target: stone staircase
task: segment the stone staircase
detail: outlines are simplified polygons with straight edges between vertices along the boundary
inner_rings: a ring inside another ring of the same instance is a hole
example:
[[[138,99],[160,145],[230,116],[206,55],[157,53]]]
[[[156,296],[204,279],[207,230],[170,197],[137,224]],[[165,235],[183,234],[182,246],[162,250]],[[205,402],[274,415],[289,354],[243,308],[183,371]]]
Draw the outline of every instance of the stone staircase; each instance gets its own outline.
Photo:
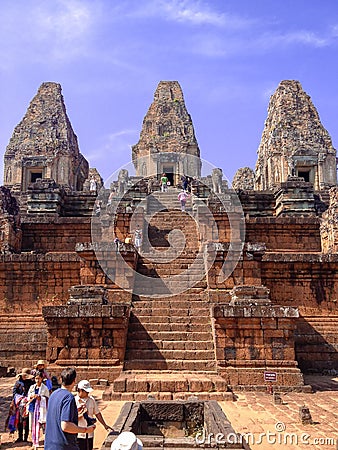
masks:
[[[321,372],[323,367],[326,367],[326,372],[334,371],[338,371],[338,346],[337,341],[338,315],[332,314],[327,317],[311,315],[311,316],[302,315],[297,323],[296,338],[295,347],[297,359],[301,370],[307,372]]]
[[[135,278],[135,293],[142,297],[147,296],[155,298],[173,296],[186,291],[192,288],[206,288],[206,282],[204,261],[202,253],[190,252],[184,251],[175,258],[175,260],[171,261],[172,253],[166,251],[163,255],[159,254],[154,256],[152,261],[150,256],[144,254],[139,258],[137,268],[137,274]]]
[[[209,305],[204,298],[204,293],[197,289],[191,289],[191,292],[168,298],[150,300],[143,297],[138,300],[134,299],[134,306],[130,319],[124,369],[129,370],[158,370],[199,371],[206,372],[215,371],[215,358],[209,309]]]
[[[206,290],[207,286],[204,269],[204,262],[199,250],[198,230],[194,219],[185,212],[175,209],[165,208],[159,212],[153,208],[155,201],[152,197],[148,209],[151,215],[149,222],[149,243],[153,248],[151,252],[142,250],[137,267],[137,272],[147,278],[136,280],[138,290],[143,282],[142,295],[133,295],[133,306],[129,323],[124,370],[105,394],[105,399],[140,400],[145,399],[150,395],[162,400],[185,398],[195,394],[202,399],[232,399],[232,393],[228,392],[226,382],[217,372],[210,309]],[[170,195],[174,203],[173,192],[157,193],[156,200],[165,205]],[[184,233],[184,241],[170,239],[169,233],[178,229]],[[163,281],[163,291],[158,291],[157,280]],[[178,294],[174,288],[179,288]],[[182,251],[177,251],[178,246]]]
[[[144,400],[150,395],[162,400],[167,400],[181,398],[185,399],[192,395],[196,395],[201,399],[215,399],[219,400],[232,399],[232,394],[227,391],[227,385],[223,378],[217,374],[214,345],[210,315],[210,307],[203,288],[193,288],[180,295],[164,298],[133,297],[133,308],[129,323],[126,352],[123,372],[114,382],[108,398],[116,400]]]
[[[177,255],[177,250],[183,250],[184,246],[186,250],[199,249],[198,232],[194,218],[188,213],[191,213],[191,198],[188,199],[186,206],[186,212],[182,212],[177,196],[180,191],[172,187],[171,190],[165,193],[159,192],[155,192],[147,197],[147,212],[145,218],[147,225],[148,235],[144,236],[143,245],[143,253],[148,252],[152,260],[161,253],[156,250],[170,250],[169,256],[174,260]]]
[[[37,360],[42,358],[40,356],[45,354],[46,350],[47,330],[43,317],[37,314],[30,314],[27,312],[21,316],[17,313],[0,314],[0,356],[2,361],[2,365],[6,367],[15,367],[19,368],[26,367],[33,367]]]
[[[147,197],[147,213],[150,214],[157,212],[161,210],[167,210],[172,212],[174,210],[181,210],[180,203],[178,199],[178,194],[182,191],[174,187],[170,187],[167,192],[156,191]],[[187,199],[186,208],[187,211],[191,211],[192,203],[192,197]]]

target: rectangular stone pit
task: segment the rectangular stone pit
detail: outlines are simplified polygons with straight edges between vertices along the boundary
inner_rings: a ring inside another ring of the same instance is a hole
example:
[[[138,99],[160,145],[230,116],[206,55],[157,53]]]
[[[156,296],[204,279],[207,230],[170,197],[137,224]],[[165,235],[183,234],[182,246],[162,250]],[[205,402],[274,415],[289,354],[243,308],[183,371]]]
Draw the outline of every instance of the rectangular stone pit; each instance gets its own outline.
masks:
[[[249,449],[246,443],[242,441],[240,435],[236,433],[219,405],[216,401],[201,401],[196,399],[185,401],[160,401],[152,400],[140,402],[131,402],[125,403],[113,427],[115,431],[109,435],[100,450],[110,449],[112,443],[122,431],[131,431],[141,439],[144,450],[156,448],[173,449],[188,449],[197,448],[201,449],[210,448],[220,449],[224,448]]]

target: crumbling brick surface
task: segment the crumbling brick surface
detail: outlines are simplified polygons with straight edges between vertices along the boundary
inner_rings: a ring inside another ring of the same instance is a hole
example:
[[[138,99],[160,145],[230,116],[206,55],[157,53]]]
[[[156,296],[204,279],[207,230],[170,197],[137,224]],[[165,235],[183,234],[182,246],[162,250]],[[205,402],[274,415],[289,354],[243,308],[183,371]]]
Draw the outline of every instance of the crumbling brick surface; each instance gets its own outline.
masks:
[[[329,206],[327,210],[323,213],[320,226],[321,238],[322,251],[325,253],[338,253],[338,191],[337,187],[332,187],[329,192]]]

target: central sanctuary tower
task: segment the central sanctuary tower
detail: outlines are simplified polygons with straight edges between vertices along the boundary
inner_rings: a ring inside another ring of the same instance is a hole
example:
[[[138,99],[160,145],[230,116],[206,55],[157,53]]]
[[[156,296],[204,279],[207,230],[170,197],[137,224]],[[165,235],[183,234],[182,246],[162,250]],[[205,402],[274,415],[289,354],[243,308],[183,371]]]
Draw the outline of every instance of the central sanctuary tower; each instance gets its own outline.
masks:
[[[161,81],[158,85],[154,96],[154,100],[144,118],[139,140],[137,144],[132,147],[132,158],[136,172],[136,176],[149,177],[165,172],[173,185],[179,183],[182,174],[199,178],[201,174],[200,150],[195,135],[191,117],[186,108],[182,90],[177,81]]]

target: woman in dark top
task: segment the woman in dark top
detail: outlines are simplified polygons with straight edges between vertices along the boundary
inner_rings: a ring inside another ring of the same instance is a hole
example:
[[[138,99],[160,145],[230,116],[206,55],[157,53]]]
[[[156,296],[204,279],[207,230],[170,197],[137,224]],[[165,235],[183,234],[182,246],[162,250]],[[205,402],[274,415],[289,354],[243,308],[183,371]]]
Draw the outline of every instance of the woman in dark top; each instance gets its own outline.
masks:
[[[29,429],[29,419],[25,412],[24,403],[22,397],[27,397],[30,386],[33,384],[31,372],[29,368],[24,368],[18,376],[18,379],[14,385],[13,390],[13,399],[15,403],[16,409],[18,436],[16,442],[28,441]]]

